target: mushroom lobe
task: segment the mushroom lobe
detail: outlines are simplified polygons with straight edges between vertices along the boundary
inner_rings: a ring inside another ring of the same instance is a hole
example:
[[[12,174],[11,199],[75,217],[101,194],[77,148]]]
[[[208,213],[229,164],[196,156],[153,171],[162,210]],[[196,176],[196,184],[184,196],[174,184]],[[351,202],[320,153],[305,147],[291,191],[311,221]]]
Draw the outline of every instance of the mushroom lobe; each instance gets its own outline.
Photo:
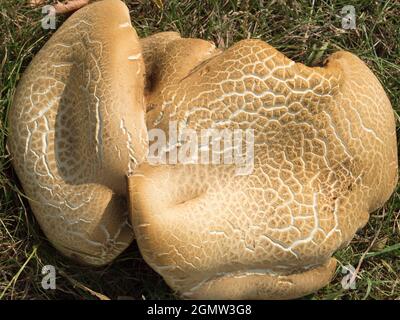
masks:
[[[330,56],[324,68],[312,68],[294,62],[266,43],[258,40],[243,40],[221,53],[201,42],[196,43],[190,39],[170,40],[164,49],[156,75],[157,83],[150,86],[146,101],[152,105],[147,114],[147,129],[160,129],[168,134],[170,123],[177,123],[201,136],[202,129],[254,130],[254,167],[250,174],[237,176],[235,164],[152,164],[142,163],[128,179],[131,217],[137,243],[144,258],[153,269],[162,275],[171,287],[186,298],[282,299],[299,297],[315,291],[329,282],[335,270],[335,261],[331,256],[338,249],[348,244],[357,230],[365,225],[371,212],[382,206],[392,193],[397,181],[397,148],[393,109],[379,81],[360,59],[348,52],[337,52]]]
[[[9,117],[10,131],[8,142],[14,167],[29,201],[32,210],[45,234],[52,244],[66,255],[87,264],[100,265],[110,262],[133,241],[133,233],[128,217],[126,198],[126,173],[134,170],[138,163],[142,162],[147,152],[147,135],[143,102],[144,84],[144,66],[139,39],[131,24],[128,9],[122,2],[115,0],[106,0],[85,7],[73,14],[55,33],[35,57],[23,75],[18,85]],[[134,56],[135,60],[128,59]]]

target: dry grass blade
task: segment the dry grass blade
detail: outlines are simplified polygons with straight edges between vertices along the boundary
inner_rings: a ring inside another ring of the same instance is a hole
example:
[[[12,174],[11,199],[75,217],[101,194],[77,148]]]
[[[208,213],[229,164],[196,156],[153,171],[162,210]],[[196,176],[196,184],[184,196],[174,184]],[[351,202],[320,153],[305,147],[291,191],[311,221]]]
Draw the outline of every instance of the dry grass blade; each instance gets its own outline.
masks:
[[[103,294],[97,292],[89,288],[83,284],[67,275],[67,274],[61,271],[60,274],[73,284],[75,286],[81,289],[86,291],[92,295],[100,300],[110,300],[110,298]]]
[[[38,247],[34,247],[33,250],[26,260],[25,262],[14,276],[8,284],[0,295],[0,300],[2,300],[5,294],[10,287],[15,285],[20,275],[23,271],[27,265],[34,256],[36,254],[37,248]]]

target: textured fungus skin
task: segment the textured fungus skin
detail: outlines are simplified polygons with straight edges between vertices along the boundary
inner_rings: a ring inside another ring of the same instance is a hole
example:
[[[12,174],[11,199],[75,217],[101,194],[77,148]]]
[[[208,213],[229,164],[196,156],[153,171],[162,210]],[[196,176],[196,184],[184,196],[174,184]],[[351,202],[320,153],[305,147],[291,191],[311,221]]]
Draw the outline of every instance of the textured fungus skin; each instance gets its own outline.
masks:
[[[133,234],[128,217],[126,198],[126,182],[125,175],[144,159],[147,152],[147,137],[143,96],[144,87],[143,80],[144,67],[139,40],[131,24],[128,10],[122,2],[114,0],[96,3],[83,8],[69,18],[51,38],[35,57],[19,82],[9,117],[10,131],[8,143],[13,159],[13,164],[38,222],[51,243],[64,254],[84,263],[100,265],[110,262],[132,242]]]
[[[335,270],[336,262],[331,256],[338,249],[348,244],[357,230],[365,225],[371,212],[382,206],[392,193],[397,181],[397,151],[394,116],[389,100],[378,80],[360,59],[348,52],[338,52],[330,56],[323,68],[310,68],[292,61],[263,41],[244,39],[222,53],[210,42],[197,39],[183,39],[175,32],[160,33],[139,41],[131,25],[127,8],[118,0],[105,0],[85,7],[70,17],[36,56],[20,81],[9,116],[10,133],[8,142],[14,165],[34,213],[49,240],[63,253],[87,264],[99,265],[111,262],[134,238],[127,217],[128,211],[138,245],[145,260],[176,291],[184,298],[279,299],[296,298],[312,292],[328,284]],[[254,129],[254,171],[249,175],[235,175],[235,165],[151,165],[145,161],[148,148],[146,129],[161,128],[168,134],[169,121],[177,121],[180,127],[190,128],[199,133],[201,129]]]
[[[222,53],[213,53],[213,46],[205,41],[189,39],[170,40],[160,55],[161,62],[152,85],[154,92],[147,92],[147,129],[162,128],[167,134],[170,121],[177,121],[179,126],[196,130],[211,128],[245,129],[253,128],[255,133],[254,170],[251,175],[237,176],[233,165],[157,165],[141,164],[129,179],[131,215],[137,241],[143,256],[152,268],[162,275],[169,285],[187,298],[295,298],[312,292],[327,284],[335,271],[335,260],[330,257],[338,249],[348,244],[357,230],[365,225],[371,212],[382,206],[394,189],[397,181],[397,152],[394,117],[390,103],[378,80],[361,60],[348,52],[338,52],[330,56],[324,68],[310,68],[292,61],[269,45],[259,40],[243,40]]]

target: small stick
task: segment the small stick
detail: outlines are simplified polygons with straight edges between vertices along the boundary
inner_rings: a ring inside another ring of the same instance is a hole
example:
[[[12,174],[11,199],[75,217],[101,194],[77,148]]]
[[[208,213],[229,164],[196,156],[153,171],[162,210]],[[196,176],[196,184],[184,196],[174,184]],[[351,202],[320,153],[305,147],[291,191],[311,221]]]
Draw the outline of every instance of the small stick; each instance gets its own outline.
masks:
[[[69,0],[62,2],[58,1],[54,4],[53,4],[56,13],[61,14],[72,12],[73,12],[83,7],[88,4],[90,0]],[[43,5],[45,2],[45,0],[29,0],[29,4],[33,7],[37,7]]]

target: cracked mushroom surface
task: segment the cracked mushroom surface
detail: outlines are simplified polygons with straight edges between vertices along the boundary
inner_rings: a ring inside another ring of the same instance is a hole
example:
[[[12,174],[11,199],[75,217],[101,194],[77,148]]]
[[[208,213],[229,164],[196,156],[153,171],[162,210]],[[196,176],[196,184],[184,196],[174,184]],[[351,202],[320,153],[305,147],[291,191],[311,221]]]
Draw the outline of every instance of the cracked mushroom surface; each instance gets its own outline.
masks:
[[[105,0],[84,7],[70,17],[36,56],[20,80],[9,116],[10,133],[8,143],[13,159],[13,164],[35,215],[48,239],[63,253],[87,264],[100,265],[112,261],[135,238],[145,261],[165,279],[169,286],[185,298],[277,299],[296,298],[317,290],[329,282],[335,270],[336,262],[331,256],[338,249],[348,244],[357,230],[365,225],[371,212],[383,205],[393,191],[397,180],[397,150],[394,117],[390,103],[379,81],[360,59],[347,51],[331,54],[324,67],[311,68],[291,60],[261,40],[243,40],[222,52],[210,42],[198,39],[184,39],[174,32],[164,32],[139,40],[131,24],[127,7],[117,0]],[[238,176],[236,164],[153,164],[146,160],[149,146],[146,130],[161,129],[168,136],[171,122],[200,134],[203,129],[254,130],[254,159],[252,172]]]
[[[86,6],[71,16],[57,31],[34,58],[19,82],[9,116],[10,131],[8,143],[12,157],[12,162],[33,211],[43,231],[52,244],[64,254],[84,263],[98,265],[110,262],[133,241],[133,233],[128,217],[126,198],[126,174],[131,171],[144,159],[147,152],[147,136],[143,98],[144,86],[143,79],[144,67],[139,40],[131,25],[128,8],[121,1],[109,0]]]
[[[317,290],[329,282],[335,270],[336,260],[330,257],[335,251],[349,243],[357,230],[366,224],[370,213],[384,204],[394,190],[397,180],[397,149],[394,117],[390,102],[378,80],[361,60],[349,52],[336,52],[329,57],[324,67],[311,68],[291,60],[261,40],[243,40],[223,52],[214,52],[214,46],[204,41],[194,43],[192,39],[173,40],[166,45],[157,74],[147,97],[147,129],[160,128],[169,135],[170,122],[178,123],[178,128],[191,129],[201,135],[201,129],[254,129],[254,169],[249,175],[237,175],[235,165],[219,164],[141,164],[129,179],[130,210],[136,238],[143,257],[165,279],[168,284],[185,298],[220,299],[228,298],[271,299],[297,298]]]

